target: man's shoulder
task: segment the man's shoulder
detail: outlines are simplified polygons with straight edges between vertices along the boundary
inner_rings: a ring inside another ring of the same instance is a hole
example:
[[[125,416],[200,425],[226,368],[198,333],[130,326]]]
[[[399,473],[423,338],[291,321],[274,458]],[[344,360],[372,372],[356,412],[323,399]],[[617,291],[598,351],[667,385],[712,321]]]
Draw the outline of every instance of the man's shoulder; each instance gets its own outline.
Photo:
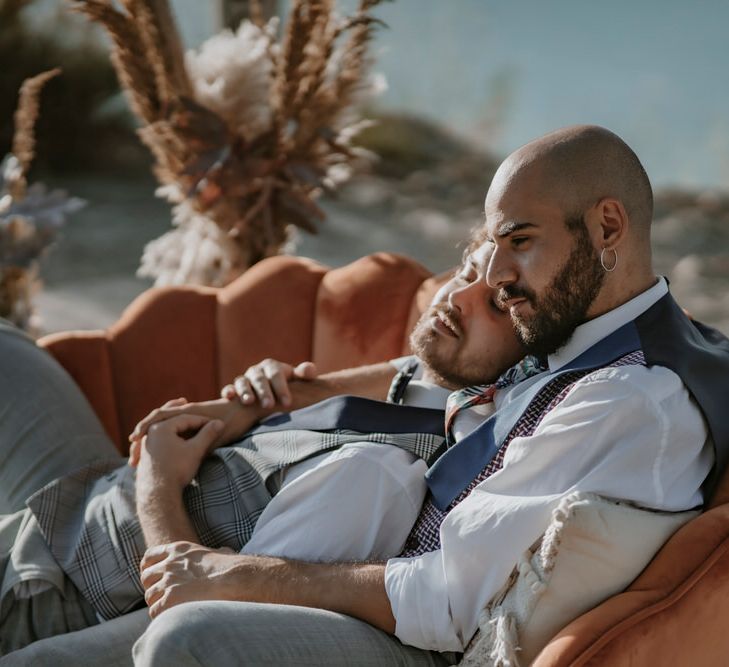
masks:
[[[591,371],[571,384],[560,403],[554,406],[554,409],[568,410],[577,407],[586,407],[595,404],[615,413],[633,414],[644,409],[651,414],[660,413],[670,420],[682,417],[687,409],[693,412],[699,410],[687,388],[677,373],[667,367],[655,365],[633,364],[629,365],[606,367]]]

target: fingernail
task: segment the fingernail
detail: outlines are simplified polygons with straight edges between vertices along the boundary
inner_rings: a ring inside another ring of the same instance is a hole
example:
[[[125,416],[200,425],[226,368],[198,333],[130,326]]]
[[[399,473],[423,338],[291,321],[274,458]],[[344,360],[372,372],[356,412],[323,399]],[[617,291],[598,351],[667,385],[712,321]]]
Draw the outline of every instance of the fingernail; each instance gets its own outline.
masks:
[[[291,401],[291,398],[287,397],[284,397],[281,401],[283,405],[287,406],[290,405]]]
[[[270,399],[266,398],[262,400],[262,406],[266,408],[267,408],[272,406],[272,402]]]

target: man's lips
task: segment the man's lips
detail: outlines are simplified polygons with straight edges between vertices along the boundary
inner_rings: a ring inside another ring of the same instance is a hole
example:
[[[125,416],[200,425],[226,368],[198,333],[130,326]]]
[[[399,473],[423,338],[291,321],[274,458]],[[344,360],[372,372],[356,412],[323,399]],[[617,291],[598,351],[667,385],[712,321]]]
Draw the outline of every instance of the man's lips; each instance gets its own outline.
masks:
[[[436,312],[433,318],[434,322],[434,327],[440,332],[455,338],[459,338],[459,328],[454,321],[445,314],[441,312]]]
[[[512,308],[518,305],[527,301],[528,300],[524,297],[515,297],[517,298],[513,298],[506,301],[505,304],[508,308]]]
[[[530,301],[525,297],[522,296],[518,297],[514,297],[506,299],[499,299],[498,303],[503,309],[507,309],[511,311],[519,310],[521,305]]]

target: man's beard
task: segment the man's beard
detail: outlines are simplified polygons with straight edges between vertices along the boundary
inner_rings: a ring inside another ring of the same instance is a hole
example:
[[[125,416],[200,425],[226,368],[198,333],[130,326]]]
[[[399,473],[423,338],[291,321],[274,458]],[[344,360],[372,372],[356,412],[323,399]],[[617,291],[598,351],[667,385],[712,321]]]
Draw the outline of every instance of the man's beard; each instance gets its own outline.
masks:
[[[458,358],[461,348],[460,344],[455,352],[449,355],[443,354],[442,335],[433,330],[430,324],[430,319],[441,311],[457,330],[459,334],[464,335],[458,312],[445,303],[441,303],[431,307],[425,311],[411,333],[410,342],[412,350],[438,379],[437,384],[454,389],[479,384],[493,380],[494,369],[492,363],[485,363],[481,368],[479,363],[462,364]],[[484,341],[485,352],[488,352],[488,342]]]
[[[517,285],[510,285],[500,289],[497,300],[502,302],[510,298],[525,297],[532,307],[533,314],[526,316],[511,315],[517,336],[526,349],[528,353],[541,357],[554,353],[568,342],[577,326],[585,321],[587,312],[602,287],[605,275],[599,263],[599,257],[592,244],[583,219],[567,221],[567,227],[574,230],[575,244],[565,263],[548,286],[543,296],[539,297],[531,289]]]

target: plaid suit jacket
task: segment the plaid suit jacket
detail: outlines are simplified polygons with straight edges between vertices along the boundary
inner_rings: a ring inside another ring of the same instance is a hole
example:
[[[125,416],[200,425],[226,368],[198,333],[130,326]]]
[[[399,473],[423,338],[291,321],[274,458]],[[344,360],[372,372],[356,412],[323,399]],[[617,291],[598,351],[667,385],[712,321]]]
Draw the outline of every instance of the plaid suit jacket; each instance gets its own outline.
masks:
[[[202,544],[211,548],[228,547],[238,551],[250,538],[258,518],[272,497],[266,481],[284,467],[351,442],[385,443],[400,447],[430,462],[441,450],[444,440],[442,411],[403,407],[362,399],[347,398],[321,403],[325,412],[333,408],[338,417],[325,421],[323,430],[297,429],[297,416],[275,420],[251,432],[235,445],[217,449],[203,463],[196,477],[184,492],[184,502]],[[102,618],[108,620],[144,605],[139,566],[145,545],[135,506],[135,470],[127,465],[125,459],[117,458],[92,464],[51,483],[33,495],[27,502],[53,555],[70,579]],[[364,418],[376,424],[379,412],[384,420],[401,415],[399,430],[417,427],[424,431],[386,433],[365,433],[341,427],[344,422],[361,424]],[[321,409],[316,407],[302,411],[300,422],[313,426]]]

